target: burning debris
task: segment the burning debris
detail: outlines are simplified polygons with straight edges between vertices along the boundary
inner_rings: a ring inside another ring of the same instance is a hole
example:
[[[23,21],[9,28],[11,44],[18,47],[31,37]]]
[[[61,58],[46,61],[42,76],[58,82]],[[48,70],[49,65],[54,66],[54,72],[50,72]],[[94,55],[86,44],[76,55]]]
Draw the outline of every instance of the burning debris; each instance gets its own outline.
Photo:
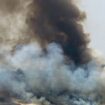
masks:
[[[88,48],[88,41],[87,36],[84,32],[81,23],[85,17],[84,13],[81,13],[75,4],[73,0],[30,0],[0,0],[0,41],[1,39],[0,46],[0,104],[5,105],[7,103],[11,105],[101,105],[105,103],[105,87],[104,83],[105,77],[104,62],[99,62],[97,59],[99,58],[92,55],[92,49]]]

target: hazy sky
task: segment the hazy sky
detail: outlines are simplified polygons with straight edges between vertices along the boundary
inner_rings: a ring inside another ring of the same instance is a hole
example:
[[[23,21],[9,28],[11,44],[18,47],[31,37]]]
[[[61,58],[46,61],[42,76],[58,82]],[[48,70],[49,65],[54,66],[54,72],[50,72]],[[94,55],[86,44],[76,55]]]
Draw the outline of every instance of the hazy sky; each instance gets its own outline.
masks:
[[[91,44],[93,47],[99,50],[104,54],[105,52],[105,0],[82,0],[82,4],[81,5],[84,11],[85,10],[87,14],[86,26],[85,24],[87,32],[89,32],[91,36],[91,42],[92,40]]]

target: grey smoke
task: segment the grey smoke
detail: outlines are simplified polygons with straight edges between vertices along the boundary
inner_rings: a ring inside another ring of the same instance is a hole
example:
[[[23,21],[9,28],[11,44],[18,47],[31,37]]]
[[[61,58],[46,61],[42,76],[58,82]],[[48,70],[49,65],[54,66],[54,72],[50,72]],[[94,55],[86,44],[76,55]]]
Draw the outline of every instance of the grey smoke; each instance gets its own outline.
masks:
[[[88,105],[92,100],[92,103],[97,103],[97,99],[99,101],[104,101],[105,96],[104,95],[105,89],[104,91],[105,86],[104,83],[105,77],[105,72],[103,68],[95,61],[94,60],[85,65],[74,69],[73,64],[67,64],[65,60],[66,59],[60,46],[54,43],[47,45],[47,50],[48,54],[44,53],[42,49],[38,43],[33,43],[22,47],[21,49],[17,49],[14,55],[9,55],[5,58],[8,63],[8,65],[0,66],[0,91],[5,90],[10,92],[10,97],[17,97],[27,102],[27,101],[31,102],[33,97],[45,97],[47,101],[48,100],[55,104],[59,103],[60,104],[64,105],[62,101],[66,102],[67,105],[71,103],[74,105],[84,105],[85,103]]]
[[[78,9],[74,4],[68,4],[67,3],[68,1],[60,4],[60,0],[56,1],[56,10],[58,5],[61,14],[57,14],[58,10],[54,16],[55,11],[50,14],[46,14],[50,12],[45,10],[49,8],[53,11],[52,7],[54,7],[55,1],[50,0],[46,0],[45,5],[49,5],[47,8],[43,5],[38,5],[44,1],[40,0],[40,2],[31,0],[30,1],[26,0],[9,0],[3,0],[5,1],[0,0],[0,101],[1,103],[5,98],[7,102],[15,105],[15,103],[22,103],[29,104],[31,103],[41,105],[101,105],[105,103],[105,87],[104,83],[105,79],[105,70],[104,66],[105,62],[94,52],[87,47],[87,40],[80,24],[76,24],[82,20],[81,13]],[[78,30],[72,32],[77,34],[70,35],[71,31],[69,28],[72,29],[73,24],[73,30]],[[67,38],[71,39],[71,35],[73,39],[69,44],[69,39],[66,39],[66,44],[64,39]],[[65,29],[59,26],[61,23],[65,25]],[[47,19],[55,24],[47,24],[48,21],[45,19]],[[66,4],[71,6],[70,8],[64,8]],[[59,20],[63,14],[65,20]],[[77,45],[79,44],[79,46],[75,46],[75,42],[78,40],[79,41]],[[38,18],[38,23],[32,25],[33,21],[36,22]],[[75,12],[69,12],[73,9],[71,8],[74,7]],[[88,52],[91,54],[91,60],[89,57]],[[48,16],[45,18],[39,16],[43,16],[41,15]],[[69,17],[71,21],[68,26]],[[68,12],[72,13],[68,17]],[[56,16],[60,17],[56,21]],[[75,36],[77,35],[80,39],[80,40]],[[71,46],[68,51],[69,45]],[[54,4],[51,6],[51,2]],[[36,18],[35,15],[39,15]],[[55,18],[51,18],[52,15]],[[74,18],[74,24],[72,19]],[[78,28],[80,25],[80,31]],[[44,38],[41,35],[45,35]],[[40,8],[39,10],[35,8]],[[36,20],[31,20],[33,18]],[[51,33],[51,37],[49,36]],[[62,40],[62,36],[64,37]],[[81,63],[83,59],[83,63]],[[52,25],[49,27],[47,26]],[[39,20],[42,19],[42,21]],[[58,24],[55,23],[58,22]],[[39,35],[39,40],[38,38]]]

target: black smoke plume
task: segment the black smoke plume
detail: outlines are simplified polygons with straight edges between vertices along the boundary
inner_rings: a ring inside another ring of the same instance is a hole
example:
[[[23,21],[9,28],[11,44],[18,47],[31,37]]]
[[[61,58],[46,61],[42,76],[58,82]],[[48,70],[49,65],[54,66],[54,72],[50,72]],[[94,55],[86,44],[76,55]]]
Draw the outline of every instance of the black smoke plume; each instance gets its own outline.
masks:
[[[33,13],[32,17],[29,17],[28,21],[30,25],[30,27],[35,31],[35,35],[37,32],[37,37],[41,40],[42,44],[44,42],[50,43],[53,42],[57,43],[61,45],[64,51],[64,53],[66,56],[70,56],[68,57],[76,63],[74,64],[79,64],[88,62],[90,59],[87,47],[88,41],[89,41],[86,34],[84,32],[82,24],[81,26],[81,21],[83,21],[85,17],[85,14],[81,12],[80,11],[74,3],[73,0],[34,0],[34,2],[30,7],[32,8],[33,12]],[[37,12],[36,14],[36,9],[38,10]],[[37,13],[37,17],[36,15]]]
[[[85,34],[82,24],[85,18],[85,14],[80,11],[73,0],[0,0],[0,105],[61,105],[104,105],[105,101],[105,82],[104,84],[105,78],[105,60],[100,59],[100,55],[97,59],[97,55],[92,49],[88,48],[88,42],[87,34]]]

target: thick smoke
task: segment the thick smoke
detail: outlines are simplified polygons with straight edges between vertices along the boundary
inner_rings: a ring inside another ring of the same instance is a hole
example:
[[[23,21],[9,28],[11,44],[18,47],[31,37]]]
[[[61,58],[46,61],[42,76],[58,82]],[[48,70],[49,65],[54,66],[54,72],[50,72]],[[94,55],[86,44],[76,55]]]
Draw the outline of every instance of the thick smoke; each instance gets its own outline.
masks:
[[[85,17],[84,13],[81,13],[75,4],[73,0],[30,0],[0,0],[0,61],[0,104],[21,105],[27,104],[31,105],[31,103],[34,105],[101,105],[105,103],[105,87],[104,83],[105,79],[104,60],[98,58],[95,52],[88,48],[87,43],[87,36],[84,32],[81,23]]]
[[[35,32],[35,35],[38,34],[37,36],[41,41],[41,43],[47,42],[48,43],[54,42],[60,44],[62,47],[64,51],[64,54],[68,56],[77,64],[84,63],[90,60],[90,58],[87,49],[87,44],[88,42],[87,35],[84,33],[82,25],[79,23],[85,18],[85,14],[80,12],[78,8],[75,5],[73,1],[74,0],[45,0],[47,1],[41,0],[34,0],[34,2],[31,6],[31,10],[35,9],[34,10],[30,17],[29,16],[28,22],[32,28]],[[36,6],[37,4],[38,14],[36,17]]]
[[[35,99],[40,100],[41,96],[42,97],[46,98],[44,100],[48,101],[52,104],[59,105],[57,104],[63,105],[67,104],[68,105],[70,104],[75,105],[83,105],[87,104],[91,105],[92,104],[94,105],[101,101],[102,103],[104,100],[104,92],[105,92],[104,88],[105,88],[104,82],[105,76],[105,72],[103,68],[102,70],[101,63],[99,66],[98,62],[94,61],[94,60],[85,65],[81,67],[75,68],[75,65],[73,64],[70,65],[66,63],[65,58],[63,54],[63,52],[60,46],[54,43],[47,45],[47,54],[41,50],[43,49],[38,45],[40,44],[34,43],[36,44],[31,44],[23,47],[20,49],[16,51],[14,55],[10,55],[5,58],[8,63],[8,65],[1,65],[0,74],[0,90],[3,91],[7,91],[11,98],[21,99],[22,101],[29,102],[34,102]]]

